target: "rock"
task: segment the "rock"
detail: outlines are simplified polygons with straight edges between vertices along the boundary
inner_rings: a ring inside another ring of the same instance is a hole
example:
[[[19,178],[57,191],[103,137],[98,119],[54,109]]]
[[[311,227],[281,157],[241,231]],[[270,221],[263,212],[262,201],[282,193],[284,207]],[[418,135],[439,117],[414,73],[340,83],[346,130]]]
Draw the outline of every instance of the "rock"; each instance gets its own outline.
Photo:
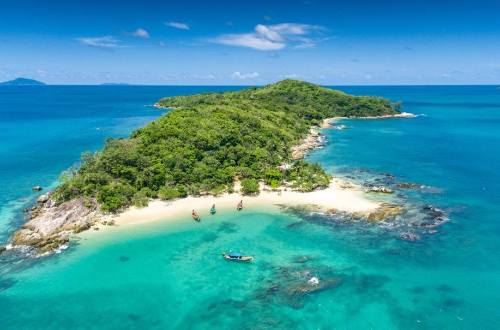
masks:
[[[312,258],[308,256],[299,256],[295,258],[294,258],[293,262],[295,263],[302,264],[308,262],[312,260]]]
[[[35,186],[33,186],[32,189],[34,191],[41,191],[43,188],[41,186],[37,185]]]
[[[424,216],[419,220],[412,223],[413,226],[417,227],[421,227],[430,228],[438,226],[448,221],[448,218],[446,212],[438,208],[431,205],[425,205],[420,209]]]
[[[345,125],[336,125],[331,128],[338,130],[342,130],[347,129],[347,126]]]
[[[42,204],[47,202],[48,200],[49,202],[50,197],[50,193],[46,193],[41,195],[37,198],[37,203]]]
[[[381,186],[373,186],[369,188],[367,192],[371,192],[382,193],[392,194],[394,191],[391,189],[387,187]]]
[[[291,151],[292,153],[292,159],[295,160],[302,159],[308,152],[312,150],[323,146],[325,142],[324,136],[320,132],[318,128],[311,128],[310,133],[297,145],[293,147]]]
[[[420,236],[418,234],[410,232],[403,232],[401,233],[400,234],[400,238],[407,241],[416,241],[420,240]]]
[[[2,245],[0,245],[0,254],[2,254],[6,249],[6,247]]]
[[[43,198],[45,202],[37,204],[30,212],[30,220],[14,233],[11,239],[12,246],[30,246],[36,248],[39,254],[44,253],[51,253],[69,242],[69,238],[72,233],[79,232],[89,229],[102,215],[95,200],[76,199],[56,205],[50,199]]]
[[[368,221],[375,222],[381,221],[389,219],[393,219],[397,216],[403,213],[403,207],[399,205],[387,203],[383,203],[376,210],[368,214],[366,218]]]
[[[76,224],[75,226],[74,233],[79,233],[87,230],[91,228],[91,224],[87,222],[80,224]]]
[[[397,188],[404,189],[420,189],[424,188],[424,186],[419,184],[413,183],[409,183],[405,182],[403,183],[399,183],[397,184]]]

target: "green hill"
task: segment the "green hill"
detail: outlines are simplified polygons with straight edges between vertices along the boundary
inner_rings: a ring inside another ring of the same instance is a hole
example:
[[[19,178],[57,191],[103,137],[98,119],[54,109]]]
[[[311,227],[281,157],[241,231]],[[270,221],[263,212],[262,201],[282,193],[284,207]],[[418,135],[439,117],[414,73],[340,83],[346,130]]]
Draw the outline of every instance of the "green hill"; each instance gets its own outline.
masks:
[[[323,118],[339,116],[371,116],[398,113],[387,99],[372,97],[357,97],[301,81],[286,80],[271,85],[234,92],[213,93],[165,98],[159,101],[159,105],[173,108],[167,114],[136,131],[127,139],[109,139],[101,152],[84,155],[81,168],[63,179],[63,183],[56,191],[55,195],[60,202],[82,196],[96,200],[105,211],[116,211],[131,204],[146,205],[149,198],[169,199],[207,193],[214,194],[232,190],[234,178],[242,178],[243,188],[249,193],[255,191],[257,181],[263,180],[273,187],[282,183],[282,173],[275,167],[284,162],[290,162],[291,148],[307,135],[311,126],[319,124]],[[306,191],[327,186],[330,178],[319,165],[299,161],[284,175],[296,190]]]
[[[16,79],[8,81],[2,82],[0,82],[0,85],[17,86],[37,86],[46,85],[45,83],[32,79],[20,78],[16,78]]]

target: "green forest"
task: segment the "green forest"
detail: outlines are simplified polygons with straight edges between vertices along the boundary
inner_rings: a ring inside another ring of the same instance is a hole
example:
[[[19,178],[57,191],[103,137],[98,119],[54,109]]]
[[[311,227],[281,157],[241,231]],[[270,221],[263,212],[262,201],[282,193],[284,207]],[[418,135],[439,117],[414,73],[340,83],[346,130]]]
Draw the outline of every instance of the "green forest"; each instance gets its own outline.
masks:
[[[376,97],[352,96],[342,92],[295,80],[285,80],[274,84],[233,92],[214,93],[164,98],[159,101],[160,106],[171,108],[166,114],[132,133],[129,138],[108,139],[102,151],[83,154],[80,168],[63,174],[61,184],[53,193],[58,203],[81,197],[98,202],[103,211],[116,212],[129,205],[146,206],[149,199],[158,198],[166,200],[185,197],[189,195],[211,194],[215,195],[232,191],[235,179],[241,180],[243,194],[258,194],[260,181],[272,187],[278,187],[286,181],[294,190],[309,191],[328,186],[330,177],[319,164],[311,164],[303,160],[291,162],[291,148],[307,135],[311,126],[317,125],[325,118],[340,116],[348,117],[373,116],[398,113],[398,107],[385,99]],[[283,163],[292,163],[292,167],[283,173],[276,167]]]

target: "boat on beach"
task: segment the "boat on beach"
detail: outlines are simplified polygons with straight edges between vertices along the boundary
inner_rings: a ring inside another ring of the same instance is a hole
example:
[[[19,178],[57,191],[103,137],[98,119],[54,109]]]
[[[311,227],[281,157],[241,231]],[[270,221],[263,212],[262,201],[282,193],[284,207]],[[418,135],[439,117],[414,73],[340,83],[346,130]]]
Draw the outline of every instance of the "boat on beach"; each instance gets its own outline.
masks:
[[[241,200],[237,205],[236,209],[239,211],[241,211],[243,208],[243,201]]]
[[[230,261],[248,262],[252,261],[254,258],[251,256],[245,256],[239,253],[235,253],[231,252],[226,254],[224,251],[222,254],[223,258]]]
[[[217,212],[216,211],[215,205],[214,203],[210,209],[210,214],[213,215]]]

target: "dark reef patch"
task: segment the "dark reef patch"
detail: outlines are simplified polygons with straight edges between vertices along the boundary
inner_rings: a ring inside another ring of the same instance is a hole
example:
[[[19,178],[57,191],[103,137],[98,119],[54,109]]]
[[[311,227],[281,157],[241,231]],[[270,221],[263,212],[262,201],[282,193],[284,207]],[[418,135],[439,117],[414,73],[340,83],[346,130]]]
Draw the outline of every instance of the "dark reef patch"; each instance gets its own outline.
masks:
[[[234,223],[225,221],[223,222],[218,225],[217,230],[218,233],[222,233],[229,234],[237,232],[238,228],[238,225]]]
[[[120,256],[119,259],[120,262],[128,262],[130,259],[130,257],[126,256]]]
[[[8,289],[15,285],[17,281],[15,279],[11,278],[7,278],[3,279],[0,279],[0,292]]]

